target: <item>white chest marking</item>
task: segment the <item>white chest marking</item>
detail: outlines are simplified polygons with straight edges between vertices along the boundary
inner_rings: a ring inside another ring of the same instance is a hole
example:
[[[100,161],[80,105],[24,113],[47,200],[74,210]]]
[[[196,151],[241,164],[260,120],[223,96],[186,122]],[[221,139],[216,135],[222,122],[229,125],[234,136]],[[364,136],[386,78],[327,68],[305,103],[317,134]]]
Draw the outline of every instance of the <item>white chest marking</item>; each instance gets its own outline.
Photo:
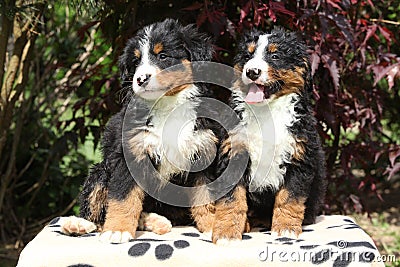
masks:
[[[148,128],[150,134],[145,137],[143,141],[145,150],[150,151],[155,158],[159,158],[159,172],[164,179],[168,180],[172,175],[181,173],[186,171],[190,171],[193,161],[198,157],[211,155],[214,157],[216,153],[216,138],[211,130],[195,130],[196,118],[196,107],[198,103],[188,99],[189,96],[197,93],[197,88],[194,86],[179,93],[175,96],[165,96],[157,102],[152,111],[152,116],[151,124],[154,126]]]
[[[281,165],[286,162],[290,162],[291,158],[295,151],[294,148],[295,140],[291,133],[287,129],[291,126],[298,120],[298,116],[293,108],[298,100],[297,94],[291,94],[277,99],[273,99],[260,106],[254,105],[250,106],[246,106],[245,116],[246,128],[249,142],[248,145],[252,163],[250,172],[251,178],[249,190],[254,191],[262,190],[267,187],[278,190],[284,182],[284,176],[287,170]]]

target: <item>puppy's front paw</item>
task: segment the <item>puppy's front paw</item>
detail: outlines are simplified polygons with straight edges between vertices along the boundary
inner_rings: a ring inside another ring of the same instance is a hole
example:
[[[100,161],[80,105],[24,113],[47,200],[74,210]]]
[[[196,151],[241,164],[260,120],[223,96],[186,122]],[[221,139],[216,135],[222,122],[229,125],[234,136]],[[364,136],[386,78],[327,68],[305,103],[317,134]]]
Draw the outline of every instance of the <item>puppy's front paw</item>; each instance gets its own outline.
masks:
[[[278,236],[282,236],[290,238],[298,238],[298,236],[302,233],[302,229],[301,225],[294,225],[278,223],[273,223],[272,225],[271,232],[273,232],[277,234]]]
[[[95,224],[85,219],[74,216],[69,216],[71,217],[66,218],[63,222],[61,229],[62,232],[69,235],[74,234],[82,235],[96,230],[97,228]]]
[[[101,233],[99,237],[100,241],[104,243],[116,243],[116,244],[120,243],[124,243],[128,242],[133,238],[132,234],[127,231],[122,231],[124,232],[118,231],[105,231]]]
[[[170,232],[172,228],[172,224],[171,223],[166,217],[159,215],[155,213],[148,213],[142,212],[141,217],[139,221],[139,228],[147,231],[151,231],[157,234],[161,235]]]
[[[221,238],[223,239],[218,239],[215,243],[217,246],[230,247],[240,246],[241,242],[241,239],[229,239]]]
[[[212,234],[212,242],[215,244],[219,245],[226,246],[238,243],[242,240],[242,232],[238,227],[218,226],[218,225],[214,227]]]

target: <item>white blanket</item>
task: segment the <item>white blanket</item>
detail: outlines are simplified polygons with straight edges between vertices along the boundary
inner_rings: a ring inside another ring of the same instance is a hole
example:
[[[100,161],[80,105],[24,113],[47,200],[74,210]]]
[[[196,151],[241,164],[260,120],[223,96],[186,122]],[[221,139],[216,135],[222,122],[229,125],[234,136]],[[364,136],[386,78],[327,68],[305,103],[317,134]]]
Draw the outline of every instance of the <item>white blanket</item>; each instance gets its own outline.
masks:
[[[210,240],[210,236],[200,233],[195,227],[174,227],[171,232],[164,235],[158,235],[151,232],[138,231],[135,239],[123,244],[108,244],[100,242],[97,233],[88,234],[78,237],[67,236],[60,231],[62,223],[65,217],[55,218],[25,247],[19,258],[18,267],[55,266],[144,266],[226,266],[230,267],[239,266],[371,266],[384,266],[379,253],[372,239],[350,217],[335,215],[330,216],[318,216],[316,224],[303,227],[303,233],[296,239],[276,236],[266,229],[257,228],[243,235],[243,240],[227,246],[216,246]]]

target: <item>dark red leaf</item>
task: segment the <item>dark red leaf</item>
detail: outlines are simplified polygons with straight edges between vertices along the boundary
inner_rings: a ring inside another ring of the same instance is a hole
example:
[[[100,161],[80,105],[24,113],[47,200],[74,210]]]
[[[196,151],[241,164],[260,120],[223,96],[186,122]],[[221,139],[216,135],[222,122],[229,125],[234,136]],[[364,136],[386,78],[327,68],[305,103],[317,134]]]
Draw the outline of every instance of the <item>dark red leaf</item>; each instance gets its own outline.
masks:
[[[389,87],[389,91],[394,85],[394,81],[396,77],[400,77],[400,64],[396,64],[388,71],[387,76],[388,83]]]
[[[182,9],[182,10],[191,11],[197,10],[203,8],[204,4],[203,3],[195,2],[195,3],[187,7],[183,8]]]
[[[264,17],[262,12],[259,11],[261,10],[255,9],[254,14],[254,20],[253,18],[254,23],[256,26],[260,25],[261,22],[263,18]]]
[[[388,81],[389,85],[389,89],[391,89],[394,85],[394,80],[396,76],[400,75],[400,63],[396,63],[398,64],[394,64],[387,67],[383,67],[382,65],[375,65],[370,67],[373,71],[375,76],[374,85],[375,86],[380,80],[386,76],[387,76]]]
[[[371,191],[375,191],[376,189],[376,184],[375,183],[371,183]]]
[[[338,71],[336,60],[334,59],[329,55],[324,54],[321,58],[323,63],[324,63],[324,67],[328,69],[331,77],[333,81],[334,86],[336,90],[339,88],[339,78],[340,80],[339,69]]]
[[[319,55],[320,49],[319,51],[319,46],[316,46],[314,51],[312,52],[310,56],[311,68],[311,72],[312,76],[314,75],[316,70],[317,70],[321,59]]]
[[[389,42],[393,41],[392,40],[393,33],[388,29],[387,28],[382,26],[378,26],[381,33],[385,39]]]
[[[343,9],[338,5],[341,3],[341,0],[327,0],[327,3],[332,6],[341,10]]]
[[[285,8],[285,6],[283,2],[276,2],[270,1],[269,4],[270,9],[273,10],[274,13],[280,13],[288,15],[292,17],[293,17],[297,14],[296,13],[289,10]]]
[[[364,46],[365,46],[367,42],[372,36],[376,36],[375,31],[376,33],[377,25],[376,24],[372,25],[368,26],[368,27],[367,31],[366,36],[362,44]]]
[[[375,163],[377,163],[380,157],[384,152],[385,151],[379,151],[375,153],[374,162]]]
[[[384,174],[389,174],[388,179],[389,180],[397,173],[400,171],[400,162],[397,162],[392,168],[388,168],[385,172]]]
[[[391,165],[392,166],[396,165],[395,164],[396,159],[400,156],[400,147],[396,149],[389,152],[389,158]]]
[[[230,20],[228,19],[230,18],[226,18],[226,29],[233,38],[236,38],[236,31],[234,23]]]
[[[320,21],[321,27],[322,39],[325,39],[326,34],[327,36],[328,30],[328,22],[325,16],[319,13],[318,16]]]
[[[362,180],[359,184],[358,188],[359,190],[363,188],[365,186],[365,182],[363,181]]]
[[[277,17],[276,16],[274,10],[270,9],[268,11],[269,18],[270,17],[273,22],[276,22]]]
[[[328,13],[327,18],[331,19],[334,23],[340,30],[347,40],[350,45],[353,49],[354,51],[354,35],[352,31],[352,28],[347,18],[340,14],[329,14]]]
[[[207,19],[207,11],[205,10],[203,10],[198,16],[196,21],[197,27],[200,27]]]
[[[243,21],[247,16],[250,12],[250,8],[252,7],[253,1],[247,1],[246,3],[240,11],[240,20],[239,22],[240,24],[244,22]]]
[[[372,0],[367,0],[368,4],[373,8],[375,8],[374,4],[373,4]]]

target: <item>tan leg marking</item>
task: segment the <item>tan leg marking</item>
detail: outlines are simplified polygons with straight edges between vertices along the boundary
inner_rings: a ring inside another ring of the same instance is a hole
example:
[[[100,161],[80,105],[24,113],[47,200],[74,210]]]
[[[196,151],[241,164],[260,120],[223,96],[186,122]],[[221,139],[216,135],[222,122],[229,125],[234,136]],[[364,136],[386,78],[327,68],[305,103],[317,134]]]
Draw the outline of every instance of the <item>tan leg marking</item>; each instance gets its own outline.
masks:
[[[216,204],[215,219],[212,238],[213,244],[220,240],[224,242],[223,240],[242,240],[242,235],[246,229],[247,225],[247,210],[246,191],[243,186],[238,186],[234,189],[233,196],[233,201],[228,202],[221,201]]]
[[[279,236],[288,232],[288,234],[293,233],[297,236],[302,233],[302,223],[304,218],[305,206],[304,204],[306,199],[305,198],[301,198],[297,200],[290,197],[289,192],[283,188],[277,194],[275,199],[275,203],[273,212],[272,227],[271,231],[278,233]]]
[[[215,208],[214,204],[205,204],[207,205],[196,206],[191,208],[191,210],[192,216],[196,223],[197,227],[200,232],[211,232],[213,228],[215,217]]]
[[[90,193],[89,197],[89,201],[90,215],[88,219],[90,221],[97,224],[100,220],[100,215],[103,209],[107,208],[107,202],[108,192],[107,188],[104,187],[100,185],[96,185],[93,191]]]
[[[211,202],[209,193],[206,188],[201,189],[197,190],[193,201],[194,205],[191,209],[191,213],[197,227],[200,232],[211,232],[213,228],[215,217],[215,203]],[[195,203],[209,203],[202,205],[198,205]],[[198,186],[200,185],[202,184],[198,184]]]
[[[118,231],[123,232],[128,232],[134,237],[142,209],[144,196],[144,192],[137,186],[135,186],[125,199],[121,201],[115,200],[110,200],[109,203],[105,223],[103,228],[103,232],[110,231],[114,232]]]

